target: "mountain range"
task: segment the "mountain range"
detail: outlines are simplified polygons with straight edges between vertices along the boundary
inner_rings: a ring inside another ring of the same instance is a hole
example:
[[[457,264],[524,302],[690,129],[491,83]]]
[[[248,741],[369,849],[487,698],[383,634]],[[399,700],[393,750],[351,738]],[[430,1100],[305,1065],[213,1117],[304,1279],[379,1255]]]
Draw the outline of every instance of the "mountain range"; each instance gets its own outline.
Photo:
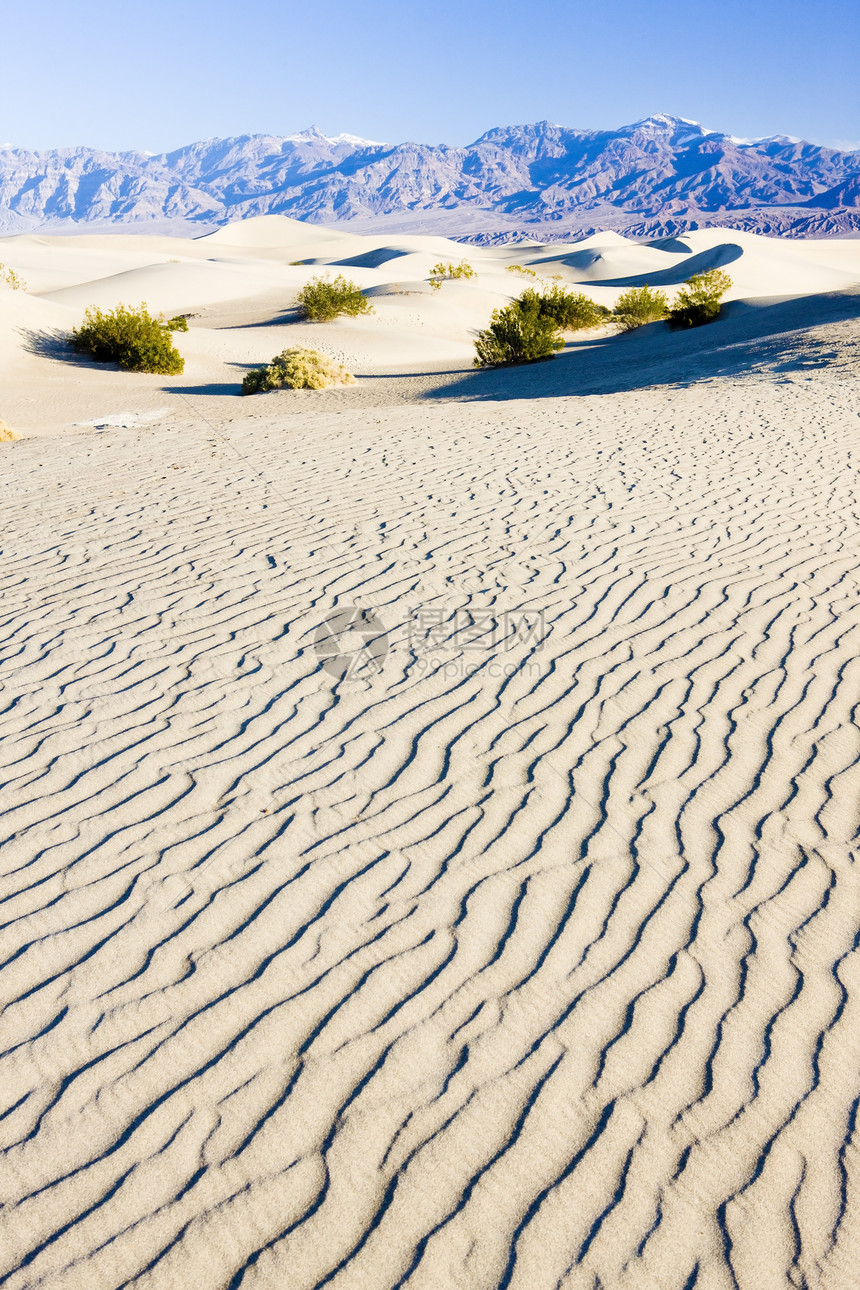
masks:
[[[841,151],[782,136],[743,141],[678,117],[659,114],[615,130],[576,130],[547,122],[494,128],[466,147],[376,143],[349,134],[327,137],[315,127],[289,136],[252,135],[205,140],[157,156],[139,152],[112,153],[81,147],[36,152],[14,147],[0,148],[0,229],[7,233],[88,226],[133,225],[136,231],[165,231],[167,226],[191,220],[202,232],[239,218],[275,213],[318,223],[351,223],[357,231],[385,227],[394,232],[438,233],[475,242],[496,242],[528,237],[543,241],[610,228],[634,237],[663,237],[714,224],[763,233],[803,237],[860,233],[860,151]]]

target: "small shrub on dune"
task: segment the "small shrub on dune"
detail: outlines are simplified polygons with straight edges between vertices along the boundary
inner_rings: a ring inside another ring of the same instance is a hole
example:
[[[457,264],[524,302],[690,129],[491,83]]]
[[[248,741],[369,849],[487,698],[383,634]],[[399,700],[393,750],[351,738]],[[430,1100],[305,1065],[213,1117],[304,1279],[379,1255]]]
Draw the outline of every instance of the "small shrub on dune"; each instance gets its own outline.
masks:
[[[0,442],[9,442],[17,440],[19,436],[4,422],[0,419]]]
[[[439,262],[431,269],[430,282],[435,289],[440,289],[443,281],[451,279],[471,279],[477,276],[473,267],[464,259],[459,264]]]
[[[318,389],[354,383],[354,378],[346,368],[317,351],[300,347],[295,347],[278,354],[267,367],[248,372],[242,381],[242,394],[251,394],[284,388],[297,389]]]
[[[702,325],[713,321],[720,315],[722,297],[732,284],[731,277],[719,268],[692,275],[678,292],[675,302],[668,315],[669,325],[674,328],[684,328]]]
[[[178,375],[184,371],[184,360],[174,346],[169,325],[149,314],[146,304],[142,303],[137,309],[120,305],[108,312],[92,306],[87,309],[82,326],[73,330],[68,341],[77,350],[86,352],[100,362],[116,362],[126,370],[164,375]]]
[[[373,312],[369,302],[355,282],[348,281],[342,274],[332,279],[319,277],[311,279],[302,289],[297,296],[297,303],[302,314],[308,320],[320,322],[330,321],[341,315],[352,317]]]
[[[26,290],[26,282],[13,270],[0,263],[0,280],[13,290]]]
[[[169,331],[174,332],[188,332],[189,329],[186,315],[179,315],[169,319],[166,324]]]
[[[541,293],[528,288],[520,298],[520,303],[537,298],[540,316],[551,318],[562,331],[574,331],[593,328],[602,325],[611,315],[606,307],[598,304],[582,292],[570,291],[557,283]]]
[[[550,358],[563,348],[564,342],[556,322],[552,317],[541,314],[537,292],[525,293],[531,299],[514,301],[508,306],[494,311],[488,329],[479,332],[475,345],[476,351],[475,366],[481,368],[527,363]]]
[[[537,277],[535,270],[518,264],[506,266],[506,272],[516,273],[522,276],[527,276],[533,278]]]
[[[642,287],[629,289],[619,297],[613,311],[614,320],[622,331],[631,331],[643,325],[666,318],[668,314],[668,299],[662,291],[651,289],[647,284]]]

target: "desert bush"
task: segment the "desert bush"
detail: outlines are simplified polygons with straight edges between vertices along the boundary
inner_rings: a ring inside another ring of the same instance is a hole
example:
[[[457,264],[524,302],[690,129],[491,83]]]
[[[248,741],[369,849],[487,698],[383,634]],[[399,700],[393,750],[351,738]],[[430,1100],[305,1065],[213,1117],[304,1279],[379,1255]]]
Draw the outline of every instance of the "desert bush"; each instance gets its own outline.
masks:
[[[538,301],[538,309],[541,316],[550,318],[564,331],[575,331],[599,326],[611,316],[607,308],[594,302],[591,298],[581,292],[570,291],[557,283],[540,293],[533,289],[527,289],[519,299],[519,304],[529,301],[529,308],[533,308],[533,300]]]
[[[506,271],[519,274],[523,276],[528,276],[534,278],[537,276],[535,270],[516,264],[512,265],[506,266]]]
[[[166,324],[167,328],[172,332],[186,332],[189,330],[187,318],[187,315],[178,315],[169,319]]]
[[[174,346],[169,325],[149,314],[146,303],[134,309],[120,304],[114,310],[106,312],[92,306],[87,309],[82,326],[73,330],[68,341],[76,350],[88,352],[97,361],[118,363],[127,370],[165,375],[178,375],[184,371],[184,360]]]
[[[645,324],[666,318],[668,311],[668,299],[662,291],[651,289],[647,284],[642,287],[631,287],[619,297],[612,312],[616,323],[623,331],[631,331]]]
[[[332,386],[354,383],[354,378],[346,368],[317,351],[300,347],[295,347],[278,354],[267,367],[248,372],[242,381],[242,394],[250,394],[283,388],[300,389],[320,389]]]
[[[473,267],[464,259],[459,264],[439,262],[431,269],[430,282],[435,289],[440,289],[443,281],[447,279],[471,279],[477,276]]]
[[[297,296],[297,303],[304,317],[312,321],[324,322],[332,320],[340,315],[355,316],[373,312],[369,302],[355,282],[348,281],[342,274],[332,279],[319,277],[311,279],[302,289]]]
[[[12,269],[0,263],[0,280],[14,290],[26,290],[26,282]]]
[[[503,308],[494,310],[488,328],[479,332],[475,343],[476,355],[474,362],[475,367],[489,367],[525,363],[547,359],[563,348],[564,342],[557,324],[553,318],[540,312],[539,299],[537,292],[526,292],[524,297]]]
[[[679,290],[674,304],[668,314],[669,325],[674,328],[698,326],[715,320],[720,314],[722,297],[732,284],[731,277],[720,269],[713,269],[702,273],[693,274]]]
[[[0,442],[7,442],[17,440],[18,436],[7,424],[0,419]]]

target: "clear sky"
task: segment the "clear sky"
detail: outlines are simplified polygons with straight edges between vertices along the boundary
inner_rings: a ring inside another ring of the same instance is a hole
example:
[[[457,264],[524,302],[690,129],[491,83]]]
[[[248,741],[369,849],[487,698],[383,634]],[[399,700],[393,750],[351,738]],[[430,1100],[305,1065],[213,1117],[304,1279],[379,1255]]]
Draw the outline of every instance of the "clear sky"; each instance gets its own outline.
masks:
[[[39,148],[84,144],[111,149],[167,150],[203,138],[249,133],[289,134],[315,123],[326,135],[347,132],[382,141],[466,144],[494,125],[550,120],[572,127],[615,127],[661,111],[701,121],[709,127],[746,138],[782,132],[835,146],[860,147],[860,9],[859,0],[591,0],[537,0],[529,6],[520,0],[300,0],[151,0],[139,5],[116,0],[0,0],[0,42],[3,48],[0,143]]]

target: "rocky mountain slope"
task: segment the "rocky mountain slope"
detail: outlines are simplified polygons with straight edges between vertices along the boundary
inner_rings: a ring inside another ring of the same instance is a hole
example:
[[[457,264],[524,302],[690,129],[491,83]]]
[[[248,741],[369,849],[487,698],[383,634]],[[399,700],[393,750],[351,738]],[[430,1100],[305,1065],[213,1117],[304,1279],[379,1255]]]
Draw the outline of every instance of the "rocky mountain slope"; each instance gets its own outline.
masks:
[[[314,222],[384,223],[395,231],[447,233],[485,242],[530,235],[543,239],[607,227],[638,236],[670,235],[704,224],[723,224],[758,232],[802,236],[860,232],[860,152],[842,152],[782,136],[744,142],[680,118],[660,114],[617,130],[574,130],[546,122],[492,129],[468,147],[375,143],[345,134],[330,139],[315,128],[287,137],[260,135],[202,141],[166,154],[108,153],[84,147],[43,152],[0,148],[0,229],[12,232],[74,224],[138,223],[150,226],[187,219],[208,227],[249,216],[276,213]]]

